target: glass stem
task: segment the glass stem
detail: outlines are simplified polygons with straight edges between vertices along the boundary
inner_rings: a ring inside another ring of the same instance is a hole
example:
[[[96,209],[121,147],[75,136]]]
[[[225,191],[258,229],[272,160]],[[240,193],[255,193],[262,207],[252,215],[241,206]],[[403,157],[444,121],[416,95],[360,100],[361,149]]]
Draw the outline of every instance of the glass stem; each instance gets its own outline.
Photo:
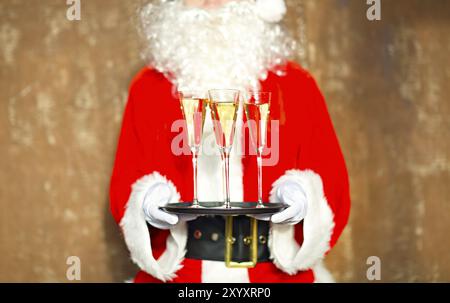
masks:
[[[223,153],[224,162],[225,172],[226,197],[225,200],[225,208],[231,208],[230,201],[230,186],[229,181],[230,183],[229,168],[229,152],[226,148]]]
[[[258,178],[258,207],[263,207],[262,194],[262,148],[258,148],[257,151],[257,160]]]
[[[192,147],[192,154],[193,174],[193,182],[194,186],[193,201],[192,205],[193,207],[197,207],[199,206],[197,194],[197,176],[198,152],[198,148],[194,147],[193,149]]]
[[[222,196],[224,203],[226,200],[226,186],[225,182],[226,178],[225,169],[225,158],[223,150],[221,153],[221,161],[222,175]]]

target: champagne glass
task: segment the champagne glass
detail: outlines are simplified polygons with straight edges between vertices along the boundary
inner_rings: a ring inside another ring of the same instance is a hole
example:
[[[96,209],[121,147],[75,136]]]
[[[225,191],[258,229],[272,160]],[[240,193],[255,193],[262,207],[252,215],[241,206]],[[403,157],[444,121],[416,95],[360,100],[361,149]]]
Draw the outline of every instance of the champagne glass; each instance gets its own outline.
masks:
[[[245,101],[244,102],[244,107],[250,132],[251,141],[256,149],[257,155],[258,179],[258,200],[257,207],[260,208],[264,207],[262,200],[262,154],[267,142],[267,127],[269,118],[271,93],[269,92],[249,92]]]
[[[196,208],[200,207],[197,195],[197,169],[198,155],[200,150],[207,105],[208,101],[205,93],[194,91],[179,91],[179,95],[181,108],[186,125],[188,144],[192,153],[193,175],[194,192],[193,197],[192,207]]]
[[[225,199],[224,208],[231,208],[230,201],[229,158],[234,138],[237,113],[239,106],[239,90],[227,89],[216,89],[214,90],[209,90],[209,97],[213,124],[216,142],[220,150],[223,163],[225,182]]]

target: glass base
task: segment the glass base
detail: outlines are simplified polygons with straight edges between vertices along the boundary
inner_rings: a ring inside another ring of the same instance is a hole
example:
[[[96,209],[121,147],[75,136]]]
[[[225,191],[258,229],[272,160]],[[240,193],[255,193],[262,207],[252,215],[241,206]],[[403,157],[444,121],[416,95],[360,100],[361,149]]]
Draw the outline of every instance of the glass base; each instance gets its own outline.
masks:
[[[192,202],[192,204],[188,207],[191,208],[202,208],[204,207],[200,205],[198,201],[196,202]]]

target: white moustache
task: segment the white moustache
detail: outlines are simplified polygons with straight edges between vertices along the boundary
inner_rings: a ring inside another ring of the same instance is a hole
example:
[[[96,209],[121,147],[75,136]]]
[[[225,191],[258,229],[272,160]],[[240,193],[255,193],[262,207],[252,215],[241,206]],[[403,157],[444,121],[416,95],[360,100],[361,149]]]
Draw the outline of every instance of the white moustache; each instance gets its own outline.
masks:
[[[149,65],[167,75],[174,84],[183,89],[236,88],[240,89],[257,88],[260,80],[265,78],[269,70],[283,63],[293,52],[295,45],[293,41],[282,29],[280,25],[266,22],[259,17],[254,3],[248,1],[232,2],[218,9],[208,10],[187,7],[183,5],[179,1],[162,3],[157,5],[151,4],[145,6],[140,10],[141,30],[145,43],[143,54]]]

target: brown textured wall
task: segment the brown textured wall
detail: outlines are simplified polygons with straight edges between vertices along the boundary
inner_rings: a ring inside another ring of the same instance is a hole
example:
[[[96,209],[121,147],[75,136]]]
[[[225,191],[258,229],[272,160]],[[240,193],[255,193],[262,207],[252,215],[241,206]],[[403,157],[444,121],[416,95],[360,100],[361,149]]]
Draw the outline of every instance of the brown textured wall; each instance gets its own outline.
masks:
[[[132,76],[143,64],[139,58],[139,45],[132,20],[135,7],[140,1],[104,0],[82,0],[82,21],[67,22],[65,1],[2,0],[0,7],[0,281],[65,281],[66,258],[74,254],[82,259],[82,281],[120,281],[130,277],[137,270],[129,261],[118,230],[108,212],[108,183],[128,85]],[[447,98],[450,94],[450,2],[443,0],[382,0],[382,22],[367,22],[365,0],[289,0],[290,11],[286,23],[303,45],[296,56],[316,77],[325,95],[349,168],[353,206],[349,225],[327,262],[339,281],[366,281],[366,258],[373,255],[381,257],[383,281],[450,281],[450,250],[447,241],[450,228],[450,185],[450,102]]]

